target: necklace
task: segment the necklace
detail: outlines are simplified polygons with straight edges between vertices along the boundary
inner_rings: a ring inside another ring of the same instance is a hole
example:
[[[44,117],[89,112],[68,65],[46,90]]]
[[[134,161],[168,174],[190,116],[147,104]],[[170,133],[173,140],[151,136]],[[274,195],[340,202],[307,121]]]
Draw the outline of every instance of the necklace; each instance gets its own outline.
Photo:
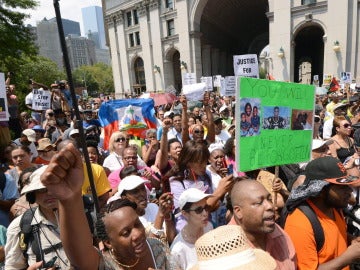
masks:
[[[113,254],[112,250],[109,251],[110,256],[119,266],[127,268],[132,268],[136,266],[139,262],[140,258],[137,258],[136,262],[134,264],[130,265],[123,264],[117,260]]]
[[[202,229],[197,233],[193,234],[189,232],[187,232],[187,228],[184,227],[184,229],[182,231],[183,236],[184,240],[190,243],[194,244],[198,238],[204,234],[204,230]]]

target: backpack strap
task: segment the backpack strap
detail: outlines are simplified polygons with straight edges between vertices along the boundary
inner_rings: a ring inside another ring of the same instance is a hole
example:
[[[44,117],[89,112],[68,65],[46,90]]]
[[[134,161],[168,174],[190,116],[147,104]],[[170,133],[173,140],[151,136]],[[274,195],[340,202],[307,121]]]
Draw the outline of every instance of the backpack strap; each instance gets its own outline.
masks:
[[[312,208],[306,203],[304,203],[300,205],[299,204],[298,209],[301,210],[308,219],[309,220],[313,230],[315,239],[317,252],[319,252],[322,248],[324,244],[325,238],[323,229],[317,216]]]
[[[20,222],[20,241],[19,245],[22,251],[25,258],[27,259],[28,257],[27,251],[29,247],[29,243],[31,246],[33,251],[36,256],[36,261],[43,261],[43,253],[41,249],[41,242],[40,238],[39,225],[32,225],[32,220],[34,216],[35,211],[37,207],[27,209],[22,216]]]

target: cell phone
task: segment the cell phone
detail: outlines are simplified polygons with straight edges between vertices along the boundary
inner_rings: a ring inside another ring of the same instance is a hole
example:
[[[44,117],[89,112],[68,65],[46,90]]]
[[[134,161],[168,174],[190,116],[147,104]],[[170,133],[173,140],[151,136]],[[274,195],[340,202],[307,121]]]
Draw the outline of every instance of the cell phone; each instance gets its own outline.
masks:
[[[47,269],[53,267],[57,259],[57,256],[54,256],[51,260],[46,263],[44,263],[42,267],[43,269]]]
[[[234,174],[233,173],[233,164],[229,164],[227,168],[228,170],[228,175]]]
[[[225,158],[222,159],[223,164],[223,168],[227,168],[227,164]]]

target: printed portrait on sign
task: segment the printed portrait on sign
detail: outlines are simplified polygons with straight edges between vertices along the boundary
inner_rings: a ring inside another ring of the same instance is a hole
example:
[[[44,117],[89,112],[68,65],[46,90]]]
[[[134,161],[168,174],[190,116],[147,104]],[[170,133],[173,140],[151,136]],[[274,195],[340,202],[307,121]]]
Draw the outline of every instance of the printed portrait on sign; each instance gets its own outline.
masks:
[[[291,129],[294,130],[312,130],[313,120],[313,111],[309,110],[298,110],[294,109],[296,110],[292,110],[291,123]]]
[[[260,134],[261,126],[261,122],[260,118],[261,114],[261,106],[260,99],[256,98],[245,98],[240,100],[240,133],[241,137],[254,136],[258,135]]]
[[[263,128],[266,129],[289,129],[290,127],[290,114],[291,110],[289,107],[269,106],[265,106],[264,109]]]

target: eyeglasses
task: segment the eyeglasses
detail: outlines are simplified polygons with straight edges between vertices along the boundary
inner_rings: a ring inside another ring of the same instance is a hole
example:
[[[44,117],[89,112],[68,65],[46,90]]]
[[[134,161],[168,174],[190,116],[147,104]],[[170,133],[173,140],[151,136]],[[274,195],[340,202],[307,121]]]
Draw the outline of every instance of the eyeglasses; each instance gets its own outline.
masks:
[[[126,160],[136,160],[139,158],[136,156],[128,156],[123,158]]]
[[[345,128],[347,128],[352,127],[350,126],[352,125],[347,123],[342,126]]]
[[[193,133],[198,134],[204,134],[204,130],[194,130]]]
[[[200,206],[194,209],[190,209],[187,211],[193,211],[197,214],[202,214],[204,210],[207,212],[209,212],[209,206],[207,205],[203,206],[205,207],[201,206]]]
[[[129,141],[129,139],[124,137],[119,137],[121,138],[118,138],[114,141],[116,142],[120,142]]]

